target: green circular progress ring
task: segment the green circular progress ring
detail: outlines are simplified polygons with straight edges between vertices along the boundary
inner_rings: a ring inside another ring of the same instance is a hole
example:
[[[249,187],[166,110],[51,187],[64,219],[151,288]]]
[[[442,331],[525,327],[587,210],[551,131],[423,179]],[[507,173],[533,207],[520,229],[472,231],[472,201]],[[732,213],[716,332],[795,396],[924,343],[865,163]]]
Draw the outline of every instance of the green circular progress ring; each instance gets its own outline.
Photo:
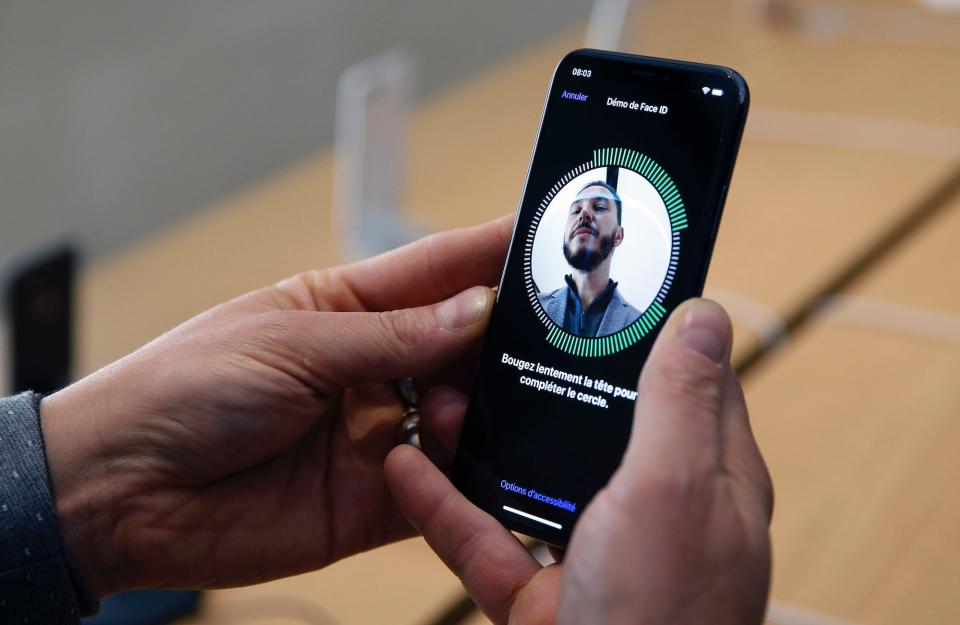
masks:
[[[524,277],[525,289],[538,317],[548,330],[546,338],[547,342],[564,352],[577,356],[588,357],[602,357],[621,351],[635,344],[652,331],[667,316],[664,301],[676,275],[681,232],[688,227],[685,205],[677,187],[665,170],[651,158],[636,151],[624,148],[605,148],[594,151],[592,160],[582,164],[566,174],[550,189],[538,207],[525,242],[524,255]],[[558,192],[571,180],[582,173],[603,166],[618,166],[634,172],[646,179],[658,192],[666,208],[671,229],[671,254],[666,275],[660,289],[652,302],[632,324],[613,334],[601,337],[581,337],[568,332],[554,322],[546,313],[540,304],[532,274],[532,252],[537,229],[545,211]]]

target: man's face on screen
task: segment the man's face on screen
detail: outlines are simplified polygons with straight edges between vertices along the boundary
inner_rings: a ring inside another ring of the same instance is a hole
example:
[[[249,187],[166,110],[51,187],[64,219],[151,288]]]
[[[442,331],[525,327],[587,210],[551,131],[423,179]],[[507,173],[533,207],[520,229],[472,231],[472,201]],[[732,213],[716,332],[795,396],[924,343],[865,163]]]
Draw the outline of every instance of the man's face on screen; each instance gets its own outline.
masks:
[[[618,222],[616,201],[612,193],[602,186],[589,186],[582,190],[571,204],[566,226],[563,249],[565,258],[573,268],[589,272],[605,261],[622,240],[622,230]]]

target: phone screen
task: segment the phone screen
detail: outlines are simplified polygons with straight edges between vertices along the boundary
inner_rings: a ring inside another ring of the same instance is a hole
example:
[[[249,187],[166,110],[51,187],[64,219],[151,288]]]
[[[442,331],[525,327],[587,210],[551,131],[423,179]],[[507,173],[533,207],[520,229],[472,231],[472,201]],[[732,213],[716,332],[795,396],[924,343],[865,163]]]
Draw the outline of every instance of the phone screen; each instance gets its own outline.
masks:
[[[463,493],[510,528],[557,545],[565,545],[578,516],[619,465],[630,433],[639,372],[656,336],[673,307],[701,292],[747,108],[747,86],[735,72],[719,67],[581,50],[561,60],[550,88],[497,299],[484,345],[458,450],[453,479]]]

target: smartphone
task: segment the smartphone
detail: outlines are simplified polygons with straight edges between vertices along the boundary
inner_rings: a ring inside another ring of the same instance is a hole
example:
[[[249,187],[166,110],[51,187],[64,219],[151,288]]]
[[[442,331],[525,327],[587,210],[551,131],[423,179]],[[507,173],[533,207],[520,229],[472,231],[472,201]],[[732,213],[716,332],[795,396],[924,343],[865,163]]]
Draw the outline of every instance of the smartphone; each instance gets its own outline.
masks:
[[[748,87],[739,73],[724,67],[580,49],[568,55],[558,64],[549,90],[489,328],[484,343],[452,473],[456,485],[472,501],[512,530],[564,547],[581,513],[619,465],[630,434],[638,377],[655,338],[672,309],[685,300],[701,294],[748,107]]]

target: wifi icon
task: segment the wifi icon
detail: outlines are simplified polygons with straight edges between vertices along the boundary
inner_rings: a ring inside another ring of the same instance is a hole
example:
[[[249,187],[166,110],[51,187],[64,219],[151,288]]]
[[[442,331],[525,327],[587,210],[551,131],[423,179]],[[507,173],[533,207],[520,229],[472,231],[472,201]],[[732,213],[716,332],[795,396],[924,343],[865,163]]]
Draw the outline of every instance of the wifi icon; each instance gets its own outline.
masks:
[[[704,86],[706,87],[702,87],[702,91],[705,95],[709,93],[711,89],[712,88],[708,87]]]

